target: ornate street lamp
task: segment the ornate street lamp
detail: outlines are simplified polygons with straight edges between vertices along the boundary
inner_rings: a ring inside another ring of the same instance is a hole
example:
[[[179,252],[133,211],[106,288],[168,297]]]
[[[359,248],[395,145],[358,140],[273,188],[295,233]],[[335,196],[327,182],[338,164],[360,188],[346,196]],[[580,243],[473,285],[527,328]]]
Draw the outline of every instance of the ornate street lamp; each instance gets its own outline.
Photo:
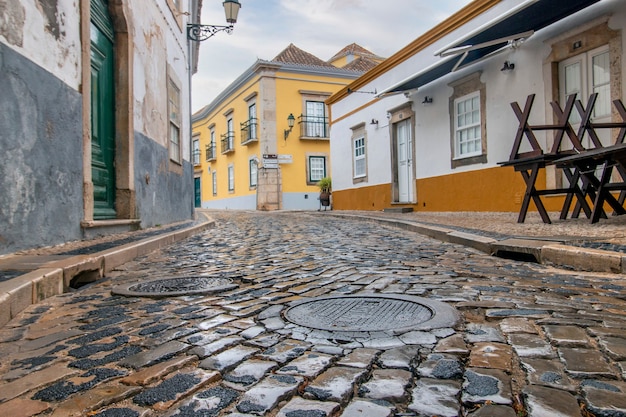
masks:
[[[203,41],[213,36],[218,32],[223,31],[230,34],[234,28],[234,23],[236,23],[239,10],[241,6],[238,0],[225,0],[223,4],[225,12],[226,20],[230,25],[226,26],[207,25],[197,24],[187,24],[187,36],[189,40],[196,41]]]

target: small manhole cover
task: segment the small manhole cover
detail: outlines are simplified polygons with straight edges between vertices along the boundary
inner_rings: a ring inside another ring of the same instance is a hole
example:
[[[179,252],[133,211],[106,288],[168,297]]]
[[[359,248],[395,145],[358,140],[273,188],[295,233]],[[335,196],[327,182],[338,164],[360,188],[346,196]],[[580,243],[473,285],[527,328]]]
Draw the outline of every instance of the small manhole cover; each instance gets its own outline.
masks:
[[[454,326],[458,318],[456,311],[450,306],[444,303],[419,297],[405,296],[393,296],[373,294],[367,295],[324,297],[300,302],[286,310],[284,315],[287,320],[295,324],[306,327],[323,330],[345,332],[362,332],[385,331],[395,333],[418,329],[429,329]]]
[[[158,298],[191,295],[197,295],[206,294],[233,289],[237,287],[230,278],[216,277],[174,277],[147,281],[139,283],[129,284],[118,286],[112,289],[113,294],[125,296]]]

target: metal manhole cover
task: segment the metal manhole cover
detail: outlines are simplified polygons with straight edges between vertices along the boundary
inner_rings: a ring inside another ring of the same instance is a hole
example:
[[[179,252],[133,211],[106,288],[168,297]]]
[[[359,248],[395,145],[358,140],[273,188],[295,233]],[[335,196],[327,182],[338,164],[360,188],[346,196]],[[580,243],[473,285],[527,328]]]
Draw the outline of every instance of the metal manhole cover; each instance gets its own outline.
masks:
[[[288,321],[301,326],[322,330],[346,332],[364,332],[385,331],[394,333],[418,329],[429,329],[454,326],[458,318],[456,311],[450,306],[444,303],[419,297],[407,296],[394,296],[373,294],[367,295],[324,297],[300,302],[284,311],[284,316]]]
[[[158,298],[191,295],[197,295],[206,294],[233,289],[237,287],[230,278],[216,277],[173,277],[147,281],[139,283],[128,284],[115,287],[111,290],[113,294],[125,296]]]

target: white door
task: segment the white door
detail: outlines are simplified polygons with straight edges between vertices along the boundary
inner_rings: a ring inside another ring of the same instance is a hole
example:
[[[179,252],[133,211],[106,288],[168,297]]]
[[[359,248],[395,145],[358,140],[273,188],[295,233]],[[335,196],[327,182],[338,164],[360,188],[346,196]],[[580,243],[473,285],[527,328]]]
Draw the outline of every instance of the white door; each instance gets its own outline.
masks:
[[[413,181],[412,152],[412,143],[410,129],[410,120],[406,120],[396,124],[397,148],[398,196],[401,203],[406,203],[413,202],[414,192]]]

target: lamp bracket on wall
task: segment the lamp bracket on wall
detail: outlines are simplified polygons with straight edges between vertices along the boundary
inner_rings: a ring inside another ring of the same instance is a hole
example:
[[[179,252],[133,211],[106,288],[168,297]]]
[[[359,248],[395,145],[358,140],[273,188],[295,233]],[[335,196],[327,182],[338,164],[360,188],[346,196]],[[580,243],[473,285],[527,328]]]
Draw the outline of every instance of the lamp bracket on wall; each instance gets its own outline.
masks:
[[[376,95],[377,93],[376,89],[373,90],[375,91],[365,91],[353,90],[349,88],[347,90],[348,94],[354,93],[371,94]]]

